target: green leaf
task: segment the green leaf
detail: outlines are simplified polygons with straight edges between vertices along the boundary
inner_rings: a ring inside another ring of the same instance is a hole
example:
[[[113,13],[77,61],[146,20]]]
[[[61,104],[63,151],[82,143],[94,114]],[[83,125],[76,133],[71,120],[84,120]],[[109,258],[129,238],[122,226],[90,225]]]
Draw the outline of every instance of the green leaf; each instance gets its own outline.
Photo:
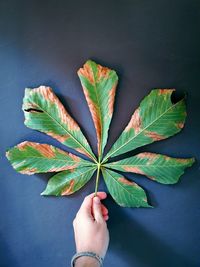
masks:
[[[134,182],[128,180],[120,174],[117,173],[111,169],[126,172],[132,172],[144,175],[158,182],[165,184],[171,184],[176,183],[184,172],[186,168],[191,166],[194,162],[194,158],[185,159],[173,158],[163,155],[145,152],[116,162],[107,163],[108,159],[135,149],[153,142],[165,139],[179,132],[184,126],[186,115],[186,109],[184,99],[176,103],[172,103],[171,96],[174,89],[155,89],[151,91],[149,95],[144,98],[133,114],[128,124],[105,157],[103,159],[103,154],[107,141],[110,124],[112,119],[116,88],[118,82],[118,78],[115,71],[89,60],[78,71],[78,75],[80,79],[89,109],[95,126],[97,137],[98,161],[89,144],[75,120],[70,116],[50,87],[41,86],[33,89],[26,89],[23,101],[23,109],[25,116],[25,125],[30,128],[40,131],[49,135],[56,139],[65,145],[89,157],[92,161],[88,161],[66,152],[47,144],[42,144],[31,142],[24,142],[7,151],[6,156],[16,171],[26,174],[30,174],[42,172],[59,172],[50,179],[42,195],[69,195],[83,187],[90,179],[97,169],[95,188],[95,196],[97,192],[101,170],[107,187],[115,201],[120,205],[126,207],[151,207],[147,201],[147,197],[144,190]]]
[[[104,158],[104,163],[109,157],[113,157],[124,153],[153,142],[165,139],[179,132],[183,128],[186,116],[186,109],[184,99],[183,99],[175,104],[171,103],[171,95],[174,89],[155,89],[150,92],[150,94],[143,99],[139,107],[135,111],[125,129]]]
[[[102,171],[105,182],[110,193],[113,198],[120,206],[127,207],[152,207],[147,203],[147,198],[145,192],[140,186],[135,183],[128,180],[122,176],[122,175],[115,172],[102,167]]]
[[[92,168],[88,167],[84,167],[82,168],[78,168],[71,170],[67,170],[57,174],[52,177],[49,181],[45,190],[40,194],[43,195],[50,195],[61,196],[68,195],[72,194],[77,191],[82,187],[89,181],[96,169],[96,168],[92,167]]]
[[[185,159],[179,158],[174,158],[159,154],[144,152],[128,158],[126,159],[110,163],[103,165],[106,167],[125,172],[131,172],[144,175],[153,180],[163,184],[172,184],[177,183],[180,177],[184,172],[185,168],[192,166],[195,160],[192,158]]]
[[[25,141],[19,144],[11,149],[7,151],[6,155],[13,167],[16,171],[21,173],[30,175],[36,173],[52,172],[56,172],[64,170],[73,169],[79,167],[87,166],[91,166],[91,163],[76,156],[71,153],[65,152],[53,146],[47,144],[43,144],[32,142]]]
[[[118,78],[116,72],[108,68],[95,63],[94,61],[88,60],[83,67],[79,69],[78,73],[83,89],[93,120],[97,135],[97,144],[99,159],[101,160],[105,145],[106,145],[108,136],[108,132],[113,113],[113,109],[115,94]]]
[[[45,133],[56,139],[65,145],[89,157],[95,161],[96,159],[86,139],[81,131],[79,126],[74,120],[67,112],[64,107],[54,93],[50,87],[42,86],[34,89],[25,89],[25,96],[23,100],[23,109],[25,116],[25,125],[28,127]]]

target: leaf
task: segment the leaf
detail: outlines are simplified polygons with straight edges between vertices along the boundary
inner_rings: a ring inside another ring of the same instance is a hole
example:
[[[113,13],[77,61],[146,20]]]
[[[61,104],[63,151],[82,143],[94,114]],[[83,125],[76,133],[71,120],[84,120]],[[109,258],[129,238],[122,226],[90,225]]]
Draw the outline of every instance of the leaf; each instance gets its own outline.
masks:
[[[25,141],[19,144],[11,149],[7,151],[6,155],[13,167],[16,171],[21,173],[30,175],[36,173],[52,172],[56,172],[86,166],[91,166],[91,163],[76,156],[71,153],[66,152],[53,146],[47,144],[43,144],[32,142]]]
[[[127,207],[152,207],[147,203],[147,198],[145,192],[140,186],[135,183],[128,180],[122,176],[122,175],[110,170],[106,169],[107,168],[102,168],[102,171],[105,182],[110,193],[113,198],[120,206]]]
[[[23,100],[23,109],[25,116],[25,125],[28,127],[45,133],[56,139],[65,145],[87,156],[95,161],[96,159],[86,139],[81,131],[79,126],[74,120],[67,112],[64,107],[54,93],[50,87],[42,86],[34,89],[25,89],[25,96]]]
[[[102,67],[101,65],[95,63],[94,61],[88,60],[83,67],[79,69],[78,73],[83,89],[84,94],[86,98],[93,120],[97,135],[97,144],[99,159],[101,159],[103,154],[104,148],[107,142],[109,128],[113,113],[113,109],[115,94],[118,78],[116,72],[106,67]]]
[[[114,171],[132,172],[144,175],[153,180],[165,184],[171,184],[176,183],[184,172],[186,168],[191,166],[194,162],[194,158],[183,159],[181,158],[172,158],[164,155],[147,152],[140,153],[132,157],[110,163],[106,163],[108,159],[135,149],[153,142],[165,139],[179,132],[184,126],[186,115],[186,109],[184,99],[174,104],[171,100],[171,96],[174,89],[155,89],[151,91],[149,95],[144,98],[133,114],[128,124],[105,157],[103,159],[103,154],[107,141],[110,124],[112,119],[116,88],[118,82],[118,78],[115,71],[89,60],[78,71],[78,75],[80,79],[89,109],[95,126],[97,137],[98,161],[89,144],[75,120],[69,115],[50,87],[41,86],[33,89],[26,89],[23,101],[23,108],[25,116],[25,125],[30,128],[43,132],[51,136],[67,146],[89,157],[92,161],[85,160],[72,154],[47,144],[42,144],[26,141],[18,145],[7,151],[7,157],[14,169],[19,172],[26,174],[31,174],[41,172],[59,172],[50,179],[42,195],[69,195],[75,192],[85,185],[90,179],[96,170],[95,196],[97,192],[101,170],[108,189],[115,201],[120,205],[126,207],[151,207],[148,203],[145,191],[138,185],[134,182],[128,180],[122,175]]]
[[[171,95],[174,89],[155,89],[150,92],[150,94],[143,99],[139,107],[135,111],[125,129],[104,158],[104,163],[109,157],[113,157],[124,153],[153,142],[165,139],[179,132],[183,128],[186,116],[186,109],[184,99],[183,99],[175,104],[171,103]]]
[[[103,165],[106,167],[125,172],[131,172],[139,174],[145,175],[149,178],[163,184],[172,184],[177,183],[180,177],[184,172],[185,168],[192,166],[194,162],[194,158],[185,159],[179,158],[174,158],[159,154],[144,152],[145,153],[140,153],[135,156],[122,160],[110,163]]]
[[[76,168],[72,170],[67,170],[57,174],[52,177],[49,181],[45,190],[40,194],[43,195],[50,195],[61,196],[68,195],[72,194],[77,191],[82,187],[89,181],[96,169],[96,168],[92,167],[92,168],[88,167],[85,167],[81,168]]]

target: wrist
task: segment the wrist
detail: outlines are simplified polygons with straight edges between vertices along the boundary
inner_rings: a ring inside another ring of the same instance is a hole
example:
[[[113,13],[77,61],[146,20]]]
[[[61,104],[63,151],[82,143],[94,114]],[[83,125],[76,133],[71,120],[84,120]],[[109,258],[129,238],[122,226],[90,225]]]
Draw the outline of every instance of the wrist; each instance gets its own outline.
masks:
[[[97,259],[87,256],[82,256],[78,258],[77,258],[74,266],[77,267],[100,267],[100,264]]]
[[[71,263],[71,267],[102,267],[103,259],[102,257],[101,257],[97,254],[91,251],[84,251],[82,252],[77,252],[72,258]]]

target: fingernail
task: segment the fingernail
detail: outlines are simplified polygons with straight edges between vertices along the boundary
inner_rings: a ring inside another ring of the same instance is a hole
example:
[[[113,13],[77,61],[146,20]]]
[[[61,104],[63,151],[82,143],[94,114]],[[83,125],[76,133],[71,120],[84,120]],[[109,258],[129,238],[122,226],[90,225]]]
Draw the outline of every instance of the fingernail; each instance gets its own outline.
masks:
[[[94,199],[95,203],[99,204],[100,203],[100,199],[98,197],[94,197]]]

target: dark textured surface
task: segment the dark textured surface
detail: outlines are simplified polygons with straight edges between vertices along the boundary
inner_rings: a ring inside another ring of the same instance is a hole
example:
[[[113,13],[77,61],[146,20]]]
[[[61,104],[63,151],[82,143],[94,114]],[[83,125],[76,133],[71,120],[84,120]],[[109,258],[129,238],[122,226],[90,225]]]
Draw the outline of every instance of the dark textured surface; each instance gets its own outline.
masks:
[[[110,210],[109,230],[111,240],[104,267],[195,267],[200,266],[199,248],[200,244],[200,206],[199,202],[200,178],[199,172],[200,144],[199,138],[200,122],[199,118],[200,92],[200,1],[154,1],[122,1],[118,0],[100,1],[19,1],[0,0],[0,105],[1,109],[0,122],[1,127],[0,136],[1,157],[0,192],[0,267],[63,267],[68,266],[75,249],[73,237],[72,221],[85,195],[93,192],[95,180],[90,181],[80,192],[65,198],[41,197],[40,193],[45,187],[48,175],[27,176],[16,173],[5,158],[5,149],[25,140],[45,142],[62,147],[59,143],[47,136],[27,128],[23,124],[24,117],[21,107],[25,87],[34,87],[42,84],[52,86],[65,105],[80,124],[96,152],[96,139],[93,125],[76,72],[88,58],[115,69],[119,75],[120,80],[116,95],[115,110],[110,132],[107,151],[129,120],[132,113],[144,96],[153,88],[177,88],[178,96],[187,91],[188,95],[187,104],[188,116],[186,126],[180,134],[171,138],[137,150],[164,153],[171,156],[186,157],[195,156],[198,162],[185,174],[177,185],[169,186],[160,185],[138,175],[127,175],[148,190],[148,196],[155,209],[132,209],[120,208],[110,198],[104,202]],[[99,189],[106,189],[102,180]]]

